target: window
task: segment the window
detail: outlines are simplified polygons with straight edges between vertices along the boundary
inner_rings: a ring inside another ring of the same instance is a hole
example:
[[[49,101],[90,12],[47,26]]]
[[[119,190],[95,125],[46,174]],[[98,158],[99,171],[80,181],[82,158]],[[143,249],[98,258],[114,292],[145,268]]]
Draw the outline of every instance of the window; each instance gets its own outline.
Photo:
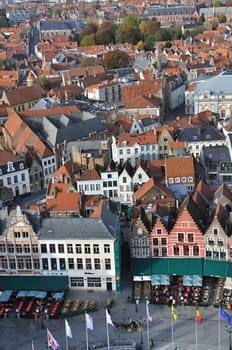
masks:
[[[175,246],[173,248],[173,255],[178,256],[179,256],[179,247]]]
[[[0,246],[0,251],[1,253],[5,253],[6,251],[6,245],[3,243],[1,243]]]
[[[178,233],[178,242],[184,242],[184,233]]]
[[[55,244],[49,244],[50,253],[56,253],[56,249]]]
[[[156,231],[157,234],[162,234],[162,229],[158,228]]]
[[[175,178],[175,183],[180,183],[180,178],[178,177]]]
[[[107,182],[105,181],[104,180],[103,185],[104,188],[107,187]]]
[[[188,242],[192,243],[193,241],[194,243],[194,237],[193,233],[188,233]]]
[[[56,258],[51,258],[51,269],[53,270],[57,270],[57,263]]]
[[[68,258],[68,266],[70,270],[74,269],[74,259],[72,258]]]
[[[158,257],[159,256],[159,252],[158,248],[154,248],[153,251],[153,256]]]
[[[7,172],[10,172],[15,170],[12,162],[8,162],[7,165]]]
[[[58,244],[58,252],[60,253],[64,253],[64,245],[62,244]]]
[[[32,269],[32,264],[31,257],[26,257],[25,259],[26,269]]]
[[[29,235],[28,231],[23,231],[22,236],[24,238],[28,238],[29,236]]]
[[[22,245],[20,244],[16,244],[16,252],[18,253],[22,253]]]
[[[26,253],[30,253],[30,245],[28,244],[24,244],[24,252]]]
[[[169,184],[170,184],[174,183],[174,179],[173,178],[169,178],[168,180]]]
[[[76,252],[77,254],[81,254],[82,252],[81,244],[76,244]]]
[[[18,183],[18,178],[16,174],[14,177],[14,183]]]
[[[92,265],[91,260],[90,258],[86,258],[85,262],[86,266],[86,270],[91,270],[92,269]]]
[[[94,261],[94,266],[95,270],[100,270],[100,259],[99,258],[95,258]]]
[[[33,259],[33,261],[34,269],[39,270],[40,268],[40,260],[37,258]]]
[[[193,177],[188,177],[188,182],[192,183],[193,181]]]
[[[65,270],[66,268],[65,259],[64,258],[60,258],[59,261],[60,270]]]
[[[20,170],[23,170],[24,168],[24,164],[22,163],[20,163]]]
[[[153,238],[153,246],[158,246],[158,238]]]
[[[21,180],[24,181],[25,181],[25,174],[21,174]]]
[[[123,183],[127,183],[127,178],[125,177],[123,177]]]
[[[195,256],[199,256],[199,246],[194,246],[193,249],[193,255]]]
[[[79,269],[83,270],[83,262],[81,258],[77,258],[77,269],[78,269],[81,270]]]
[[[167,248],[166,247],[162,247],[161,251],[162,253],[161,252],[162,256],[167,256]]]
[[[14,253],[14,245],[12,244],[8,244],[7,248],[8,246],[8,252],[10,253]]]
[[[42,266],[43,270],[48,270],[48,259],[46,258],[42,258]]]
[[[130,154],[130,149],[127,149],[127,154]]]
[[[47,245],[45,244],[41,244],[41,253],[47,253]]]
[[[167,245],[167,239],[165,238],[161,238],[161,245]]]
[[[93,246],[93,250],[94,254],[99,254],[99,245],[98,244],[94,244]]]
[[[105,258],[105,269],[107,270],[111,270],[111,260],[107,258],[106,260]]]
[[[9,177],[7,177],[7,185],[11,185],[11,178]]]
[[[38,245],[39,244],[32,244],[32,252],[34,253],[38,253],[39,252]]]
[[[84,246],[85,252],[86,254],[90,254],[91,252],[90,248],[90,244],[85,244]]]
[[[73,253],[73,248],[72,244],[67,244],[67,253]]]
[[[182,177],[181,179],[182,183],[186,183],[186,177]]]
[[[70,277],[70,283],[71,287],[84,287],[84,281],[83,277]]]
[[[185,256],[189,256],[189,246],[183,246],[183,253]]]
[[[213,228],[213,233],[214,235],[218,235],[218,229],[217,228]]]
[[[97,277],[88,277],[87,280],[87,287],[99,287],[97,288],[101,287],[101,278]]]
[[[20,232],[15,231],[14,234],[14,238],[20,238],[21,237]]]
[[[23,258],[17,258],[17,263],[18,269],[24,269],[24,263]]]
[[[13,258],[11,258],[10,257],[9,262],[10,269],[16,269],[16,260]]]
[[[110,253],[110,245],[108,244],[104,244],[104,253]]]

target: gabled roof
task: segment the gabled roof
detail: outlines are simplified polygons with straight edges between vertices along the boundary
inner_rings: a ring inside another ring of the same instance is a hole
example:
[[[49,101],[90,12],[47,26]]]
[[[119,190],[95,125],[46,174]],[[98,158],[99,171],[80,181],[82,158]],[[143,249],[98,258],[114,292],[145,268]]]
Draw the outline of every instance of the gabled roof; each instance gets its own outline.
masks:
[[[65,182],[66,179],[70,179],[70,181],[72,181],[73,175],[75,172],[76,174],[79,169],[80,171],[80,166],[72,161],[70,160],[65,163],[58,169],[54,172],[52,177],[58,179],[59,179],[60,182]],[[64,181],[61,181],[62,180]]]
[[[87,181],[96,180],[100,180],[100,176],[96,169],[89,169],[85,170],[83,174],[79,177],[78,181]]]
[[[152,189],[155,187],[158,188],[159,191],[164,193],[165,195],[169,197],[174,198],[174,196],[173,192],[168,189],[158,181],[154,181],[156,180],[154,178],[150,178],[147,182],[142,185],[135,193],[134,196],[135,200],[139,200]]]
[[[30,87],[20,87],[12,91],[5,91],[5,94],[10,106],[13,106],[24,103],[31,101],[30,102],[39,100],[44,94],[43,90],[37,86],[32,86]]]
[[[188,177],[188,176],[195,178],[194,161],[192,157],[182,157],[180,158],[166,158],[165,161],[165,166],[166,178],[184,177]]]
[[[194,221],[202,231],[205,230],[207,222],[207,213],[203,212],[198,206],[191,198],[192,197],[186,197],[182,204],[181,205],[178,214],[177,221],[178,219],[178,218],[184,210],[187,210],[189,214],[190,214]]]
[[[226,184],[223,183],[220,185],[219,186],[214,193],[214,201],[217,197],[218,199],[222,196],[224,196],[230,201],[232,201],[232,191],[228,188]]]
[[[50,183],[47,195],[48,198],[46,200],[46,206],[48,211],[56,211],[54,212],[63,211],[72,211],[76,212],[80,210],[80,194],[74,190],[73,186],[71,184],[63,183]],[[53,195],[54,193],[54,199],[53,197],[52,199]]]
[[[212,213],[211,218],[210,218],[212,222],[215,219],[213,218],[217,218],[219,222],[224,229],[226,228],[227,221],[229,217],[229,215],[228,213],[220,203],[218,203],[216,208],[215,209]]]
[[[126,173],[127,172],[130,177],[132,177],[134,172],[134,169],[129,161],[126,161],[123,165],[123,166],[119,174],[119,177],[125,169]]]

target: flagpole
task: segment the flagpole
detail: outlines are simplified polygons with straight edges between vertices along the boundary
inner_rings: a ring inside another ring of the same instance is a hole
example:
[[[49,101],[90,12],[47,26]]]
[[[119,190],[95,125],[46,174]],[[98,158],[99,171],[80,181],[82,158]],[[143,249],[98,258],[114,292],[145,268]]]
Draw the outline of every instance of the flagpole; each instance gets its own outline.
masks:
[[[87,321],[86,324],[86,349],[88,350],[89,349],[89,345],[88,334]],[[87,313],[85,310],[85,321],[87,318]]]
[[[65,332],[66,334],[66,350],[68,350],[68,341],[67,332]]]
[[[150,349],[150,340],[149,325],[149,321],[148,317],[149,313],[148,304],[149,306],[149,300],[146,300],[146,314],[147,318],[146,316],[147,328],[147,335],[148,349]]]
[[[198,339],[197,334],[197,321],[195,317],[195,328],[196,342],[196,350],[198,349],[198,340],[197,337]]]
[[[49,338],[48,337],[48,327],[47,330],[47,338],[48,350],[50,350]]]
[[[219,301],[218,312],[218,350],[222,349],[221,348],[221,341],[220,332],[221,328],[220,323],[220,305],[221,305]]]
[[[173,314],[171,318],[172,322],[171,326],[172,328],[172,350],[174,350],[174,323]]]
[[[106,325],[107,339],[107,344],[108,350],[110,350],[109,335],[109,331],[108,327],[107,316],[106,317]],[[107,314],[107,310],[106,308],[106,312]]]

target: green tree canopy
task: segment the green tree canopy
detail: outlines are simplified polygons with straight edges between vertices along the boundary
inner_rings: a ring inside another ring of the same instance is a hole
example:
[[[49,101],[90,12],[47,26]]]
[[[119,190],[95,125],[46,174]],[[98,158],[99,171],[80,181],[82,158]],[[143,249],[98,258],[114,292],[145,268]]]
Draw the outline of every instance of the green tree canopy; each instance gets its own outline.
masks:
[[[126,25],[128,26],[121,26],[117,29],[116,34],[116,42],[119,43],[130,43],[135,45],[136,44],[140,41],[141,37],[141,33],[139,29],[131,25]]]
[[[203,24],[205,22],[205,18],[203,12],[199,17],[197,21],[199,24]]]
[[[39,80],[39,83],[41,87],[45,90],[49,90],[50,89],[50,85],[49,80],[46,76],[41,76]]]
[[[155,33],[155,40],[158,41],[171,41],[172,39],[172,34],[169,30],[165,28],[161,28],[160,30]]]
[[[139,27],[142,34],[143,35],[146,37],[151,35],[155,36],[154,35],[160,28],[160,22],[155,21],[151,20],[147,20],[149,21],[144,21],[140,23]]]
[[[221,23],[226,23],[227,19],[224,13],[221,13],[218,18],[218,22]]]
[[[110,51],[104,55],[103,62],[103,66],[107,69],[115,69],[119,68],[128,67],[129,65],[129,58],[126,52],[124,52],[120,50],[113,50],[115,51]]]
[[[130,25],[137,28],[139,27],[139,20],[137,16],[135,15],[129,15],[125,17],[120,26],[126,26]]]
[[[97,32],[98,28],[97,24],[93,22],[89,22],[89,24],[88,22],[86,26],[81,32],[80,30],[79,37],[80,41],[82,41],[82,39],[86,36],[90,36],[88,35],[95,34]]]
[[[96,31],[95,40],[96,44],[101,44],[106,45],[111,43],[115,43],[115,35],[117,27],[116,24],[113,23],[108,21],[106,21],[102,23],[102,24],[99,28],[97,32]]]
[[[154,36],[147,36],[144,43],[144,50],[147,51],[152,51],[154,49],[155,41]]]
[[[81,46],[90,46],[95,45],[95,38],[94,34],[89,34],[91,35],[87,35],[81,40],[80,45]]]

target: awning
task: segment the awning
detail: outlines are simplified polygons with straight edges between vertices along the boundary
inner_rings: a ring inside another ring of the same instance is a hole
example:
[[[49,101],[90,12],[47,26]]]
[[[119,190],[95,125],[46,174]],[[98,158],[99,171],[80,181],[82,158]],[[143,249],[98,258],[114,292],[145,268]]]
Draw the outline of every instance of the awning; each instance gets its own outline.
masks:
[[[183,285],[186,286],[202,286],[202,276],[196,275],[184,275],[183,278]]]
[[[170,285],[170,276],[168,275],[163,274],[159,275],[152,275],[151,282],[153,286],[156,285]]]
[[[63,292],[57,292],[53,294],[52,298],[54,299],[61,300],[63,298],[64,294]]]
[[[26,291],[30,290],[43,291],[64,291],[68,289],[68,276],[0,276],[0,290],[14,290],[21,291],[19,290]]]
[[[4,290],[0,296],[0,302],[7,302],[10,298],[13,292],[12,290]]]
[[[219,261],[207,259],[206,258],[205,263],[204,275],[209,276],[214,276],[227,277],[228,269],[228,265],[226,261]]]
[[[152,275],[151,270],[151,260],[150,258],[144,259],[146,258],[132,258],[131,264],[131,268],[132,276],[136,276],[143,275],[150,276]]]
[[[47,292],[43,291],[37,291],[31,290],[33,291],[19,291],[16,296],[16,298],[18,298],[29,297],[29,298],[33,297],[37,299],[43,299],[47,296]]]

